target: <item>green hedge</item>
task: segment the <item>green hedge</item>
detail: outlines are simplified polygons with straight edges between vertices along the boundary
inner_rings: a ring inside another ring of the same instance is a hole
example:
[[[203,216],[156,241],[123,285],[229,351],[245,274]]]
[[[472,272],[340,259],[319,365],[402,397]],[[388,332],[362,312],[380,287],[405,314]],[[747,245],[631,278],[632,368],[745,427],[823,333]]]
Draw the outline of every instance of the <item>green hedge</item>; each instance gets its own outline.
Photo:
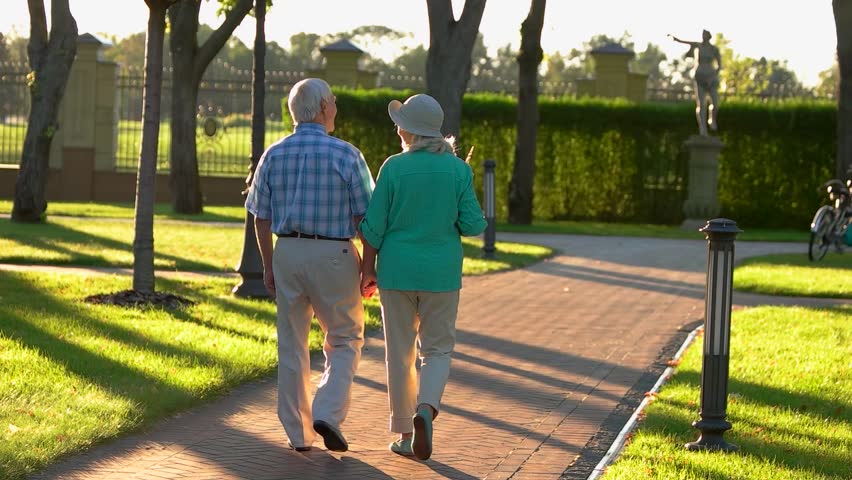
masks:
[[[687,155],[682,143],[697,130],[693,103],[638,104],[617,100],[542,99],[539,104],[541,117],[537,146],[534,211],[536,219],[590,219],[608,221],[677,224],[683,219],[681,207],[686,197]],[[742,227],[806,227],[823,198],[817,187],[833,174],[836,131],[836,109],[833,104],[808,102],[760,103],[728,101],[720,105],[720,137],[726,145],[720,159],[719,194],[723,216],[736,220]],[[482,163],[486,158],[498,161],[496,178],[498,218],[506,219],[508,187],[514,159],[516,103],[513,97],[488,94],[465,95],[459,153],[463,157],[471,144],[476,147],[472,163],[481,195]],[[404,100],[412,91],[368,90],[336,90],[338,109],[335,134],[361,148],[375,175],[384,159],[400,150],[399,142],[386,109],[390,99]]]

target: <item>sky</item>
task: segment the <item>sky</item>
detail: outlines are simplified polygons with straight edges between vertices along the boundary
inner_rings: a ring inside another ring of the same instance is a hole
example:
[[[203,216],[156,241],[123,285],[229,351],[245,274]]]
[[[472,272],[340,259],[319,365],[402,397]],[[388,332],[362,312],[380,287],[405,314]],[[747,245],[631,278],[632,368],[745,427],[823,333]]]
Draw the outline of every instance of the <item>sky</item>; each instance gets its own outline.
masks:
[[[685,54],[684,46],[667,38],[668,32],[683,39],[700,41],[702,29],[723,34],[730,42],[730,46],[737,55],[788,61],[789,67],[807,87],[818,83],[818,73],[831,67],[835,59],[836,35],[831,0],[784,1],[774,0],[550,0],[546,6],[542,43],[545,54],[558,51],[565,54],[598,33],[618,38],[626,31],[631,35],[637,51],[642,51],[649,42],[659,45],[670,59]],[[300,32],[323,34],[349,31],[361,25],[382,25],[411,34],[409,45],[423,44],[428,47],[429,37],[426,0],[275,0],[267,15],[266,33],[268,41],[276,41],[287,49],[290,36]],[[69,0],[71,10],[77,21],[80,33],[106,34],[121,37],[146,30],[148,11],[143,0]],[[480,29],[486,45],[492,52],[509,43],[517,50],[520,43],[520,25],[529,10],[529,0],[487,0]],[[0,32],[29,36],[29,17],[25,0],[5,0],[7,6],[0,20]],[[203,0],[200,20],[215,27],[222,22],[215,14],[217,0]],[[252,18],[247,18],[235,33],[248,46],[252,46],[255,26]],[[361,46],[374,56],[387,59],[392,52],[375,52]],[[465,0],[452,0],[458,16]]]

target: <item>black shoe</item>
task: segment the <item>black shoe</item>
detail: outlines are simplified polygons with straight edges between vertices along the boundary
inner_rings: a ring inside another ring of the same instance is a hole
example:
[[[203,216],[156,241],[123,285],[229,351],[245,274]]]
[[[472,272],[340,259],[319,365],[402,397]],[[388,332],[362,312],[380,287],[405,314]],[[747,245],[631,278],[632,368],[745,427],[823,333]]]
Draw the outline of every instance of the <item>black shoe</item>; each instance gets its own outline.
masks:
[[[329,451],[344,452],[348,450],[348,444],[340,431],[322,420],[316,420],[313,424],[313,428],[317,433],[323,437],[325,446]]]
[[[297,452],[306,452],[311,451],[312,447],[310,446],[295,447],[292,443],[288,441],[288,445],[289,447]]]

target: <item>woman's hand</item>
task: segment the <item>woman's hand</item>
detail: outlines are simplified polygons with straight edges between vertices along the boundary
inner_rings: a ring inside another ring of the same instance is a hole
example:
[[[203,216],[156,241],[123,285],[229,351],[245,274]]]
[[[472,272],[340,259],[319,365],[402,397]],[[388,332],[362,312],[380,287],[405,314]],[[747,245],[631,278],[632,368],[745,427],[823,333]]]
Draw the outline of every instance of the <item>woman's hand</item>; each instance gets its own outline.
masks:
[[[361,293],[364,298],[371,298],[375,293],[377,289],[377,276],[374,268],[366,267],[361,270],[361,278],[360,287]]]

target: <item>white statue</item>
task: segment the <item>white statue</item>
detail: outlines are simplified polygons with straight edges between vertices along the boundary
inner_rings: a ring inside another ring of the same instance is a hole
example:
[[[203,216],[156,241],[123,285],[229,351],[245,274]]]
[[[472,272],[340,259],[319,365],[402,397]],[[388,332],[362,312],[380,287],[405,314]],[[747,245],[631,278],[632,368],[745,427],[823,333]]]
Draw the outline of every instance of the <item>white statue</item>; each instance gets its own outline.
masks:
[[[690,48],[685,56],[693,56],[695,63],[693,71],[693,76],[696,93],[696,115],[699,127],[699,133],[704,136],[708,135],[707,127],[714,131],[718,129],[717,117],[718,105],[719,72],[722,67],[721,55],[718,48],[710,43],[711,35],[709,31],[703,30],[703,42],[686,41],[669,34],[668,36],[677,42],[687,44]],[[707,101],[708,95],[710,98],[709,113]]]

